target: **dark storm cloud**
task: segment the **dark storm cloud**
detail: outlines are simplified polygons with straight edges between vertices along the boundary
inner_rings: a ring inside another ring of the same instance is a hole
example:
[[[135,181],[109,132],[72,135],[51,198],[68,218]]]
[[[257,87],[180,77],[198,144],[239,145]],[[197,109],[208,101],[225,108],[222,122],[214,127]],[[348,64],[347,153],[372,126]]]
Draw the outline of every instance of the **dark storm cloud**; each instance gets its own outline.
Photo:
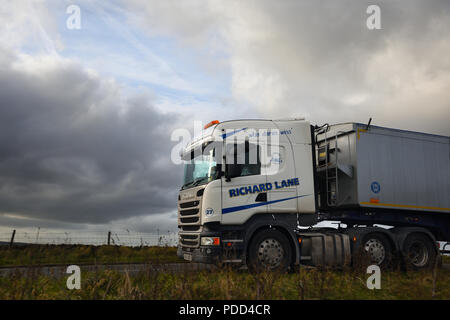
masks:
[[[82,223],[106,223],[113,220],[155,213],[162,213],[175,210],[177,188],[180,181],[180,168],[170,162],[170,131],[176,120],[176,115],[163,114],[154,109],[150,97],[141,95],[126,100],[115,83],[102,79],[72,62],[55,57],[37,58],[19,57],[10,52],[0,51],[0,213],[10,213],[42,219]]]
[[[365,122],[372,116],[372,124],[439,134],[449,135],[450,101],[450,35],[450,0],[373,1],[369,0],[318,1],[302,0],[275,1],[271,0],[225,1],[205,1],[189,0],[185,1],[131,0],[134,10],[130,15],[131,19],[139,12],[135,21],[151,33],[174,36],[183,45],[189,45],[199,48],[225,47],[230,65],[232,96],[252,115],[257,114],[267,118],[294,117],[302,116],[316,124],[354,121]],[[371,30],[367,26],[369,4],[380,6],[381,30]]]

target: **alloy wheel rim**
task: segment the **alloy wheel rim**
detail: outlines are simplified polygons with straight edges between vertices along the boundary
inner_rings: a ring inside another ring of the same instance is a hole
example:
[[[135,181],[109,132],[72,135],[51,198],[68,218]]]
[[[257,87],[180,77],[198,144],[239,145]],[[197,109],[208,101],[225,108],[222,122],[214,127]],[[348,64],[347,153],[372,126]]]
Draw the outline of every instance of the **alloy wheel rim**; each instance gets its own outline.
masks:
[[[365,244],[364,248],[365,250],[369,255],[371,259],[371,261],[379,265],[385,260],[386,252],[385,253],[385,248],[381,241],[373,238],[368,240]]]
[[[282,245],[278,240],[271,238],[262,241],[259,246],[258,251],[258,259],[265,267],[274,268],[278,267],[283,259],[284,255],[284,251]]]

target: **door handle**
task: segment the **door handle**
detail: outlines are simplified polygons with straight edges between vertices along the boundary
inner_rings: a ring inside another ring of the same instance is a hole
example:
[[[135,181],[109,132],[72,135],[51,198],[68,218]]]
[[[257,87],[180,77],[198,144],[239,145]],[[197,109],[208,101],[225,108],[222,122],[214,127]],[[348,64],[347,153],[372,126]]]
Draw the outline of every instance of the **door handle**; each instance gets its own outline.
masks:
[[[265,192],[261,192],[263,193],[259,193],[256,198],[255,201],[256,202],[267,202],[267,193]]]

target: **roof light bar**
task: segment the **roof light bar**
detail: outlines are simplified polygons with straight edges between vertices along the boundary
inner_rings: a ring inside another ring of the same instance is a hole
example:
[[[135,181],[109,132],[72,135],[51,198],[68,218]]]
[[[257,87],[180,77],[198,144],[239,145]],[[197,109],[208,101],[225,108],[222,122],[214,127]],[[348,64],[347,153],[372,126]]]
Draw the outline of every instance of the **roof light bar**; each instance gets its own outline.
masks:
[[[204,126],[204,129],[206,129],[216,124],[217,124],[221,123],[217,120],[214,120],[210,122]]]

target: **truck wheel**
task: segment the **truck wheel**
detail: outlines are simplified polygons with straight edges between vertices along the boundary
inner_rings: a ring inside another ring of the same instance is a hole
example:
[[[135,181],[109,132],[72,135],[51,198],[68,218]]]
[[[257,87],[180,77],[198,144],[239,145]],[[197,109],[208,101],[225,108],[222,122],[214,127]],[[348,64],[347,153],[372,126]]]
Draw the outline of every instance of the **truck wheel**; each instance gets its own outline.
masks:
[[[390,265],[392,254],[392,248],[390,243],[388,239],[383,234],[379,233],[370,233],[365,236],[362,245],[363,252],[369,257],[370,263],[378,265],[382,268],[386,268]]]
[[[423,234],[417,233],[412,233],[408,235],[404,243],[403,248],[404,261],[407,269],[411,268],[415,270],[419,270],[426,269],[434,267],[436,256],[436,252],[433,246],[433,242],[429,238]]]
[[[286,272],[291,264],[292,258],[292,252],[290,244],[288,240],[284,235],[284,234],[277,230],[265,230],[256,234],[252,240],[249,247],[249,267],[251,271],[260,271],[265,270]]]

